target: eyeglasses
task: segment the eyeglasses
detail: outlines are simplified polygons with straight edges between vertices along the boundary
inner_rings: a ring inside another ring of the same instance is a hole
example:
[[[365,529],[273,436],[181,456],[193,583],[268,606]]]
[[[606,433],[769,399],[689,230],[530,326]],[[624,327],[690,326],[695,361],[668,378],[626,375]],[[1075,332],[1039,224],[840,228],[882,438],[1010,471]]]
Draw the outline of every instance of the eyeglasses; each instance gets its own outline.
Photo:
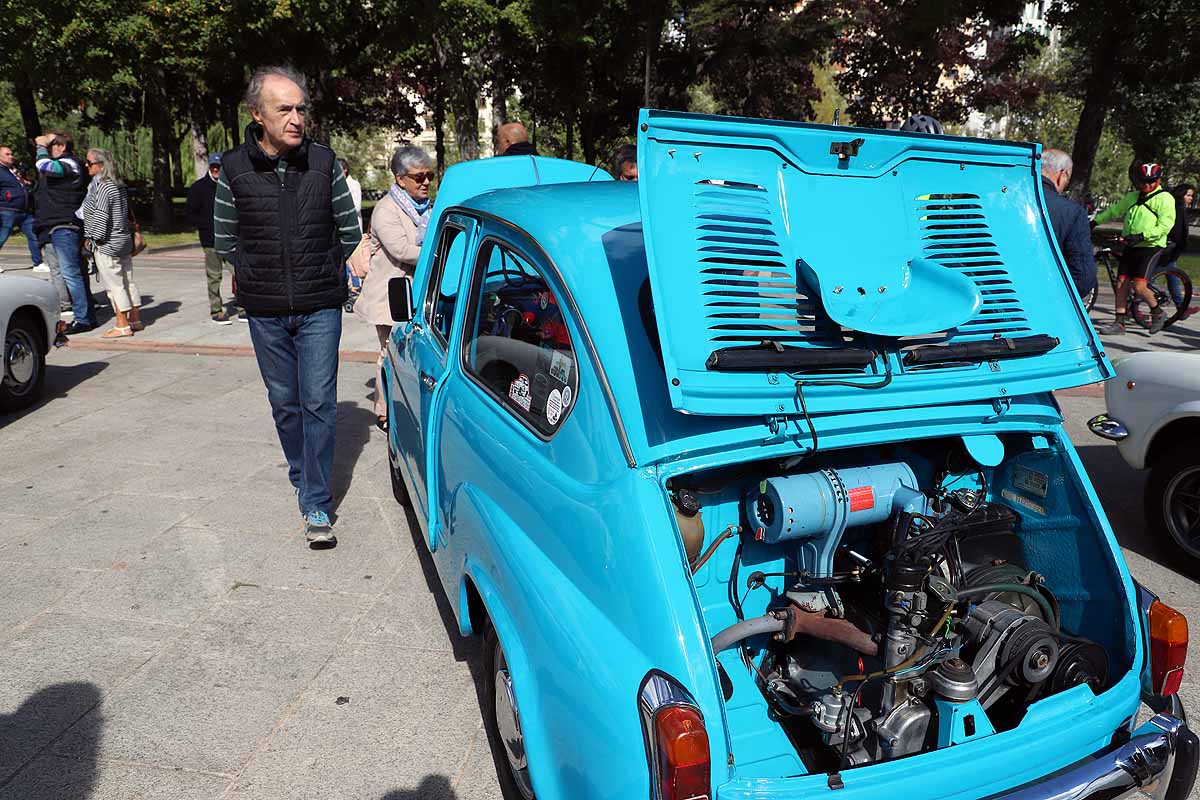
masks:
[[[428,171],[414,174],[408,174],[403,177],[413,181],[414,183],[419,184],[431,181],[434,175],[433,172]]]
[[[94,165],[99,166],[104,162],[98,161],[93,161],[85,159],[84,163],[85,167],[89,167]]]

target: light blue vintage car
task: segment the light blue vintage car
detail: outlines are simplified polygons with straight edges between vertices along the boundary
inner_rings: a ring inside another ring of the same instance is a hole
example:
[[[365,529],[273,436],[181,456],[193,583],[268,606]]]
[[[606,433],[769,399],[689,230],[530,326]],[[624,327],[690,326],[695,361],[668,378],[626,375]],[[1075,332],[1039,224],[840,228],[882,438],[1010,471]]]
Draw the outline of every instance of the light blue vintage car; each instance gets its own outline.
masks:
[[[1054,245],[1040,192],[1038,146],[643,110],[639,122],[639,184],[618,183],[589,166],[538,157],[497,158],[451,167],[439,192],[427,243],[413,275],[390,286],[395,319],[386,368],[392,476],[398,500],[412,505],[463,633],[483,637],[490,698],[484,711],[506,797],[547,800],[624,799],[977,798],[1107,800],[1144,791],[1184,800],[1196,775],[1197,745],[1177,698],[1187,640],[1186,620],[1132,581],[1096,495],[1065,432],[1051,390],[1102,381],[1113,374]],[[1155,716],[1134,722],[1144,700]]]

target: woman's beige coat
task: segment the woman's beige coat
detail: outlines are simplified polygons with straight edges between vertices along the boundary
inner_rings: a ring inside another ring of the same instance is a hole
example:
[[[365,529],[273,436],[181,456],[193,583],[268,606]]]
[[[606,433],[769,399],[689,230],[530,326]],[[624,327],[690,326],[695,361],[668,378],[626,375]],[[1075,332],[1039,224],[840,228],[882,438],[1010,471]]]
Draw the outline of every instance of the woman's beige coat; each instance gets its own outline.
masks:
[[[363,281],[361,293],[354,306],[355,315],[368,322],[377,325],[393,325],[388,298],[388,283],[391,277],[411,275],[421,249],[415,242],[417,231],[416,226],[391,198],[386,195],[377,202],[371,216],[370,227],[370,241],[371,255],[369,272]]]

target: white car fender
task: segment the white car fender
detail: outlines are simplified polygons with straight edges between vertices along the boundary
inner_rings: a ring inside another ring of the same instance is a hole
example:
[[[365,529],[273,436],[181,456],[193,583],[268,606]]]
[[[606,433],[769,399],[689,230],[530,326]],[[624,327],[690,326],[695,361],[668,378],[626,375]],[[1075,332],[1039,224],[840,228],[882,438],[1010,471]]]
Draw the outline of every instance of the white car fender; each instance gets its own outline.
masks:
[[[1105,384],[1107,414],[1122,424],[1129,433],[1126,438],[1118,442],[1118,448],[1123,458],[1135,469],[1146,467],[1146,457],[1155,438],[1166,426],[1179,419],[1187,417],[1200,417],[1200,354],[1157,352],[1142,352],[1117,361],[1117,376]]]

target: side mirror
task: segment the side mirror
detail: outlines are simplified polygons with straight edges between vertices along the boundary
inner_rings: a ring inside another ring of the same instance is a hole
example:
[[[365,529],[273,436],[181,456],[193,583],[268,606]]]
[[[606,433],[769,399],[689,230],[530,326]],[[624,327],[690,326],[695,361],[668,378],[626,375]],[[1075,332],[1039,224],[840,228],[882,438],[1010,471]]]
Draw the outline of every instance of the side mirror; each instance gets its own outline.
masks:
[[[402,323],[411,321],[414,316],[414,310],[412,298],[412,282],[410,276],[398,276],[390,279],[388,286],[389,303],[391,316],[395,323]]]

